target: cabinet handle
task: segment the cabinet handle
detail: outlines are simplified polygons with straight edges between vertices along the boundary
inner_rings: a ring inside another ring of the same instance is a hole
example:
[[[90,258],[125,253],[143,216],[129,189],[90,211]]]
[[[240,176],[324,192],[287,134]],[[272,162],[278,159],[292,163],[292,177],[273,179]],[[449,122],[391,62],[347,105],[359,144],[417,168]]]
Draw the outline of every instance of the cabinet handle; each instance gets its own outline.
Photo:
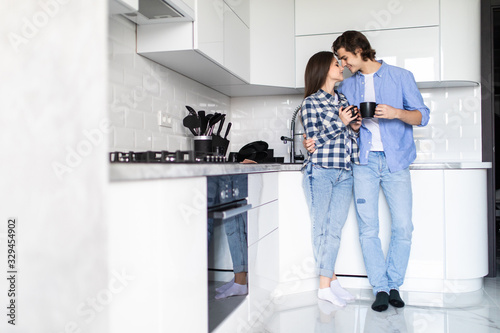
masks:
[[[208,215],[209,218],[218,219],[223,220],[243,213],[246,212],[252,208],[252,204],[249,204],[242,206],[231,209],[225,211],[221,211],[209,212]]]

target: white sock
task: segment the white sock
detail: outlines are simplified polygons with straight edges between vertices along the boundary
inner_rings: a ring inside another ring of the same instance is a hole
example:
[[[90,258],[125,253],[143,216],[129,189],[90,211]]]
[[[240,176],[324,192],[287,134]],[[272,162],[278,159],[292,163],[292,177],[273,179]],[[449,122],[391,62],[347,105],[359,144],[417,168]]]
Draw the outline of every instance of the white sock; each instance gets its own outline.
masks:
[[[222,293],[224,292],[231,287],[234,283],[234,276],[233,279],[230,281],[215,289],[216,292],[218,293]]]
[[[346,306],[346,301],[333,294],[331,288],[325,288],[321,289],[318,289],[318,298],[328,301],[335,305],[342,307]]]
[[[354,301],[355,297],[341,286],[338,280],[338,279],[331,281],[330,286],[330,288],[333,294],[334,294],[338,297],[346,301]]]
[[[244,295],[248,293],[248,288],[246,284],[245,285],[241,285],[236,283],[232,283],[234,284],[231,286],[225,291],[216,295],[214,299],[219,299],[226,298],[231,296]]]

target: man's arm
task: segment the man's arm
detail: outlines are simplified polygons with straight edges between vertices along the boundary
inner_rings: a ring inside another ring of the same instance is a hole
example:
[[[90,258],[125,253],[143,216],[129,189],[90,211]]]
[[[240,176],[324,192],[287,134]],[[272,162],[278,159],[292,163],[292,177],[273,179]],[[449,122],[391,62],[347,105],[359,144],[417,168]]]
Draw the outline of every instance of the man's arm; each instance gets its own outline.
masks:
[[[408,124],[413,125],[420,125],[422,121],[422,113],[418,110],[406,110],[395,108],[391,106],[384,104],[380,104],[376,106],[375,118],[398,119]]]

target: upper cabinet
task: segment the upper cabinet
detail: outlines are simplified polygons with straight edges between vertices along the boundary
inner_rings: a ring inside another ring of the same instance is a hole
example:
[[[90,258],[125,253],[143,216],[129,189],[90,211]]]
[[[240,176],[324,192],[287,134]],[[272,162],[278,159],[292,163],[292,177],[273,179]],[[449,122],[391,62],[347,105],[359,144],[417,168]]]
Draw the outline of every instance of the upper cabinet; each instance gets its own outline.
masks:
[[[139,25],[137,29],[137,52],[146,57],[208,86],[243,84],[248,83],[250,79],[250,36],[249,27],[225,1],[221,0],[208,1],[197,0],[195,4],[195,22],[179,22],[149,25]],[[237,8],[243,17],[249,10],[244,10],[244,2],[249,7],[249,0],[242,0]]]
[[[193,21],[173,21],[157,24],[137,25],[137,52],[144,56],[229,96],[288,94],[302,93],[304,85],[304,72],[307,61],[316,51],[331,50],[332,42],[345,30],[360,30],[367,36],[377,53],[377,57],[389,63],[412,71],[419,86],[426,88],[451,85],[478,85],[480,69],[480,0],[353,0],[348,2],[337,0],[167,0],[171,3],[181,3],[193,11]],[[141,0],[109,0],[115,11],[125,13],[137,6]],[[463,67],[465,56],[469,65]]]
[[[354,0],[348,2],[315,0],[295,0],[296,58],[296,87],[304,87],[304,71],[308,60],[316,51],[331,50],[332,42],[345,30],[357,30],[364,33],[377,53],[376,57],[390,64],[410,70],[413,74],[419,86],[429,88],[433,87],[475,85],[479,82],[480,64],[480,0],[374,0],[370,1]],[[349,7],[357,10],[351,15],[345,15]],[[468,66],[463,65],[466,56]]]
[[[225,3],[224,6],[224,66],[230,71],[242,78],[248,83],[250,80],[250,30],[247,24],[234,12],[232,8]],[[248,4],[248,1],[244,1]]]
[[[467,80],[476,82],[480,82],[480,52],[481,48],[480,41],[480,0],[440,0],[441,13],[440,16],[441,64],[441,80]]]
[[[400,29],[363,32],[376,52],[376,58],[384,60],[388,64],[408,69],[414,74],[416,82],[435,81],[439,81],[440,74],[439,71],[439,26],[414,29]],[[322,51],[331,51],[332,42],[341,34],[324,34],[326,35],[303,36],[296,37],[296,77],[297,87],[304,87],[304,74],[306,65],[310,57],[317,52]],[[345,68],[344,72],[350,76],[349,70]]]
[[[294,26],[295,22],[294,17],[294,0],[251,0],[251,33],[250,37],[251,41],[250,57],[251,65],[251,83],[262,85],[288,87],[295,88],[295,39]]]
[[[108,4],[109,14],[122,14],[134,12],[137,12],[139,8],[139,0],[108,0]]]
[[[353,30],[364,31],[415,27],[439,25],[439,0],[369,0],[332,1],[316,0],[295,0],[296,36],[331,33],[340,33],[346,30]]]

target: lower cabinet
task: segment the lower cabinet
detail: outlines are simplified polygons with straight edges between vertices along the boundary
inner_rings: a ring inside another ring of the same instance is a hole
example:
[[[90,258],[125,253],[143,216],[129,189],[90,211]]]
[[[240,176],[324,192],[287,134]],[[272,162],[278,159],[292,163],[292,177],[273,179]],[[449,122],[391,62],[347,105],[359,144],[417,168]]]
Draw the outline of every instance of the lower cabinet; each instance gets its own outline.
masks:
[[[486,169],[437,169],[435,170],[411,170],[413,197],[413,223],[414,227],[411,252],[405,280],[402,290],[409,291],[450,292],[466,292],[481,289],[483,277],[488,274],[487,259],[487,243]],[[300,171],[280,172],[279,181],[279,247],[280,291],[286,294],[314,290],[317,286],[318,280],[311,242],[311,224],[308,209],[302,187],[302,175]],[[354,205],[352,201],[348,217],[342,232],[341,243],[336,263],[336,273],[342,276],[341,281],[346,287],[363,288],[371,288],[365,277],[366,273],[359,238],[359,232]],[[384,253],[388,250],[391,233],[391,215],[382,190],[379,192],[379,218],[380,230],[379,235]]]
[[[262,324],[273,311],[272,307],[273,294],[279,282],[279,231],[278,227],[279,219],[278,211],[279,207],[278,200],[278,172],[249,174],[249,201],[254,206],[248,215],[248,241],[249,249],[248,253],[249,267],[248,283],[249,287],[249,304],[248,321],[244,323],[243,331],[258,331]]]
[[[114,182],[110,184],[108,196],[108,239],[109,243],[108,256],[110,281],[113,276],[120,276],[124,282],[120,290],[110,285],[110,290],[115,294],[109,306],[109,332],[208,332],[207,283],[207,270],[206,177],[193,178],[146,181]]]

